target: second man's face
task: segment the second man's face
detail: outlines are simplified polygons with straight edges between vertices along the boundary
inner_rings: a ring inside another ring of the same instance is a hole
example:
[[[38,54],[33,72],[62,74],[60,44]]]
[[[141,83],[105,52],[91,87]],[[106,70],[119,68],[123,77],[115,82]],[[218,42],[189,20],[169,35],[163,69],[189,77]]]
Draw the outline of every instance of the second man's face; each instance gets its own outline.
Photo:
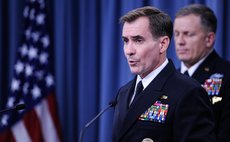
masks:
[[[123,27],[122,36],[124,43],[124,52],[128,62],[131,72],[135,74],[139,74],[142,78],[159,66],[160,58],[160,40],[156,39],[154,39],[150,31],[149,26],[149,19],[146,17],[141,17],[130,23],[125,22]]]
[[[183,61],[187,67],[189,67],[196,63],[198,61],[209,53],[210,49],[210,47],[208,47],[207,40],[207,33],[201,25],[200,17],[192,14],[184,16],[178,17],[177,17],[174,22],[174,37],[176,49],[176,53],[179,60]]]

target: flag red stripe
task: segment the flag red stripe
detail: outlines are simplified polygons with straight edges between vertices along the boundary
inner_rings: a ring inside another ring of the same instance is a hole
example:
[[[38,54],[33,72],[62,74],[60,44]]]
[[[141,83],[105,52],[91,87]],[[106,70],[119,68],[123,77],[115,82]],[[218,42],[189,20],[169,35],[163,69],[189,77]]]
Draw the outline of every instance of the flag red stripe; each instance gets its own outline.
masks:
[[[9,129],[5,131],[0,134],[0,142],[16,142],[12,133],[10,129]]]
[[[52,118],[54,124],[56,128],[57,135],[59,136],[60,141],[62,141],[61,128],[60,122],[58,118],[60,117],[58,117],[58,113],[57,106],[58,106],[56,100],[54,93],[51,94],[46,97],[49,108],[49,111]]]
[[[24,117],[23,118],[24,123],[28,133],[29,133],[30,137],[33,142],[44,142],[44,139],[43,139],[41,127],[39,119],[37,116],[37,115],[34,109],[26,113]]]

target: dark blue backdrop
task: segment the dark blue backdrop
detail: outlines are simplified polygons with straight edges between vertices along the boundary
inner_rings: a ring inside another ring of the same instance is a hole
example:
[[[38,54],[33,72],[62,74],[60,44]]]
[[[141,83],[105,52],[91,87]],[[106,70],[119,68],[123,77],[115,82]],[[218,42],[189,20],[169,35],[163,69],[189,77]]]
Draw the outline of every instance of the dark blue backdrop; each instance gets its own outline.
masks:
[[[119,87],[132,78],[127,64],[123,54],[123,49],[121,39],[121,25],[119,25],[119,17],[131,9],[146,5],[153,5],[168,13],[174,20],[175,12],[181,7],[191,3],[201,3],[207,5],[213,9],[217,16],[218,20],[218,27],[217,38],[215,48],[223,58],[230,60],[230,50],[229,45],[230,29],[228,25],[230,25],[230,1],[226,0],[182,0],[178,1],[166,0],[126,0],[77,0],[48,0],[48,7],[50,28],[54,53],[56,88],[59,113],[65,142],[76,142],[81,128],[102,109],[106,107],[109,101],[114,98]],[[0,3],[0,102],[1,108],[5,104],[13,69],[13,65],[15,61],[15,54],[22,34],[23,26],[22,14],[24,3],[22,0],[1,0]],[[111,110],[105,114],[94,124],[86,131],[84,140],[87,142],[110,142],[113,111]],[[168,52],[169,56],[175,63],[178,67],[179,63],[176,57],[174,50],[174,42],[172,42]]]

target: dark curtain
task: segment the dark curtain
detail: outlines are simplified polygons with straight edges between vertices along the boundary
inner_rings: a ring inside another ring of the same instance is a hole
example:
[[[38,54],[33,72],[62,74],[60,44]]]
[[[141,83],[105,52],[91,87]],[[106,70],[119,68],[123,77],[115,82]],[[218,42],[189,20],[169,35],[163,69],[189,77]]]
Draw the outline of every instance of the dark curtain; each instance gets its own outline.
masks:
[[[220,55],[225,59],[230,60],[230,43],[229,39],[230,35],[230,29],[228,25],[230,25],[230,1],[226,0],[182,0],[178,1],[164,0],[126,0],[70,0],[47,0],[51,36],[53,48],[54,66],[56,85],[56,91],[59,113],[59,118],[61,122],[63,135],[66,142],[77,142],[81,128],[101,110],[107,106],[109,101],[114,99],[119,88],[134,76],[130,72],[123,54],[123,47],[121,39],[121,26],[119,23],[119,17],[134,8],[146,5],[150,5],[155,6],[168,13],[174,19],[176,10],[188,4],[195,3],[201,3],[207,5],[213,9],[218,19],[218,26],[217,39],[215,44],[215,48]],[[20,43],[23,26],[23,12],[24,0],[1,0],[0,3],[0,105],[2,109],[5,104],[11,81],[12,72],[14,67],[16,49]],[[113,111],[112,109],[107,112],[97,121],[85,131],[84,141],[89,142],[107,142],[111,141],[111,135]],[[168,55],[178,67],[179,62],[175,54],[174,42],[172,41],[168,51]]]

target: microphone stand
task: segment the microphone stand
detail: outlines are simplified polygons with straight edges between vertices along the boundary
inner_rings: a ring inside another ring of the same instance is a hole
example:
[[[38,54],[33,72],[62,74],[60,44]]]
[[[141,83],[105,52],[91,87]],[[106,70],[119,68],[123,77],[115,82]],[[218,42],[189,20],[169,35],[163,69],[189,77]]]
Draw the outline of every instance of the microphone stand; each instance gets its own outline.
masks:
[[[79,142],[83,142],[83,138],[85,130],[97,119],[105,112],[110,108],[115,106],[116,104],[116,102],[110,102],[109,105],[110,106],[108,106],[95,116],[91,121],[87,123],[81,131],[80,134],[79,138]]]
[[[6,112],[11,111],[16,111],[20,110],[25,109],[26,105],[25,107],[25,104],[19,104],[15,106],[4,110],[0,110],[0,115]]]

